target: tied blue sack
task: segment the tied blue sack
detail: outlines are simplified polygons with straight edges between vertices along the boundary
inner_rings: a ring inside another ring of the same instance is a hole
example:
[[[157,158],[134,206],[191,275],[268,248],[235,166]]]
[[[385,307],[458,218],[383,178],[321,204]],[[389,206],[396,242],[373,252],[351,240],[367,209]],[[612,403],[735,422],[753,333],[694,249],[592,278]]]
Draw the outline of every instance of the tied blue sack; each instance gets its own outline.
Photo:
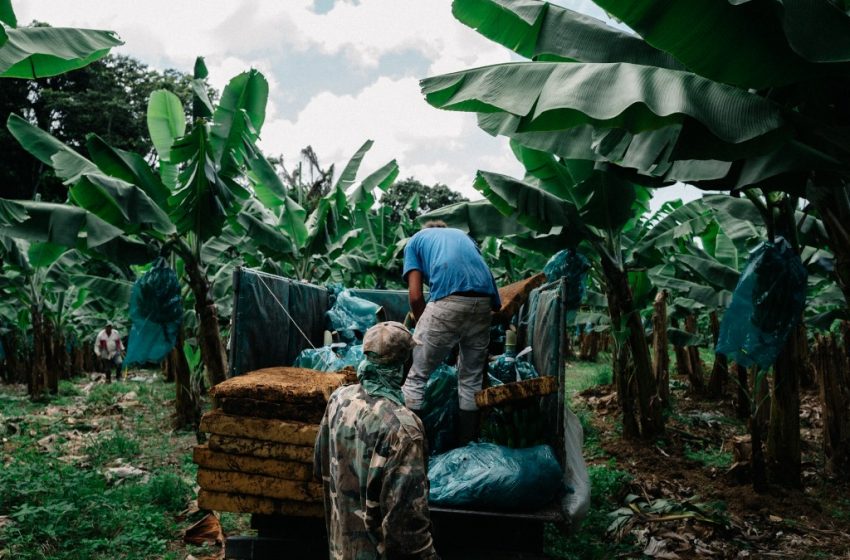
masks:
[[[459,414],[458,391],[458,381],[456,369],[446,364],[441,364],[431,375],[426,385],[420,417],[423,423],[428,444],[428,455],[438,455],[456,447],[456,428]]]
[[[807,280],[807,273],[799,257],[785,239],[778,237],[775,243],[763,242],[751,253],[733,294],[732,301],[723,316],[716,351],[746,368],[755,365],[767,370],[775,362],[790,333],[798,325],[805,303]]]
[[[528,347],[518,354],[509,350],[488,365],[488,372],[491,377],[497,379],[501,384],[536,378],[540,376],[534,366],[525,357],[530,355],[532,348]]]
[[[356,368],[363,359],[363,354],[362,345],[352,345],[347,347],[342,343],[331,344],[333,345],[316,348],[309,348],[301,351],[292,366],[327,372],[335,372],[350,366]]]
[[[175,346],[183,318],[183,309],[179,283],[175,271],[169,267],[165,259],[160,257],[153,264],[151,268],[134,283],[131,294],[130,307],[130,316],[132,323],[127,346],[127,353],[123,363],[125,367],[134,364],[154,363],[162,361]]]
[[[479,508],[507,511],[535,510],[545,506],[563,491],[563,472],[550,445],[543,445],[522,449],[513,449],[489,443],[474,443],[432,458],[429,462],[430,504],[441,506]]]
[[[569,310],[574,310],[579,308],[586,292],[586,280],[587,272],[590,268],[590,264],[586,257],[572,249],[564,249],[555,254],[546,264],[543,271],[549,283],[562,278],[566,278],[566,296],[565,307]]]
[[[361,340],[366,331],[377,323],[377,314],[380,310],[381,306],[365,299],[354,296],[349,289],[345,289],[337,294],[333,305],[326,315],[330,330],[337,332],[341,340],[349,344],[353,344]]]

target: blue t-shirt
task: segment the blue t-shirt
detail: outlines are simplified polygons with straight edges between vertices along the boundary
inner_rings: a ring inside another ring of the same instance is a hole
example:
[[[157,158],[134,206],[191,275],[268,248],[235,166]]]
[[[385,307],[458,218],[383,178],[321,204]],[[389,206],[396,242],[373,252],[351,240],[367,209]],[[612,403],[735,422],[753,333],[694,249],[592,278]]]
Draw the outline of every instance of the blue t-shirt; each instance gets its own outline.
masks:
[[[490,295],[493,309],[498,309],[501,305],[494,279],[475,243],[462,230],[451,228],[428,228],[417,233],[410,239],[405,249],[403,275],[404,279],[411,270],[418,270],[422,273],[424,282],[429,285],[430,301],[436,301],[458,292],[474,292]]]

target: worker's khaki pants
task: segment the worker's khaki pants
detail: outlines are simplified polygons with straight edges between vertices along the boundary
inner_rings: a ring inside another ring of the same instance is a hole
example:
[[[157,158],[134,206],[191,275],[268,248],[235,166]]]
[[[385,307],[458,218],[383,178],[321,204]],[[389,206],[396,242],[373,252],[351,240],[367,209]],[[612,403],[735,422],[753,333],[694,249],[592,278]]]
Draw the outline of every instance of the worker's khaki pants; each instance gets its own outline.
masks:
[[[482,389],[482,373],[487,361],[491,318],[491,300],[487,297],[469,297],[453,295],[428,304],[415,328],[414,339],[418,344],[413,351],[413,364],[402,390],[404,394],[407,408],[421,410],[427,381],[433,371],[444,361],[455,345],[459,345],[459,356],[457,365],[459,402],[461,410],[476,411],[475,394]]]

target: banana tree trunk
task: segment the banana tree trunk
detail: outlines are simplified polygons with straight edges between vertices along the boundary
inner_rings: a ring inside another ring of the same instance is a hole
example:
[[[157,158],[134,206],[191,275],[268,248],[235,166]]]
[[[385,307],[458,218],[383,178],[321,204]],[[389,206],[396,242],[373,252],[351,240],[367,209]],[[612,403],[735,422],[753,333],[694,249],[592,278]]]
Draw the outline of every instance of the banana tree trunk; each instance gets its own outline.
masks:
[[[189,285],[195,299],[195,308],[199,321],[198,340],[209,386],[213,387],[226,379],[227,361],[225,348],[220,332],[217,311],[212,295],[209,282],[194,255],[181,252],[181,256],[185,263],[185,267],[189,280]]]
[[[850,415],[846,414],[850,406],[850,340],[846,337],[843,349],[837,339],[836,334],[825,336],[817,336],[813,351],[813,357],[820,387],[820,397],[823,410],[823,428],[825,464],[828,473],[839,478],[846,479],[850,474]],[[850,327],[845,322],[845,335],[850,335]]]
[[[627,328],[626,343],[615,349],[614,372],[618,387],[618,393],[624,414],[624,436],[626,436],[627,411],[634,408],[632,404],[636,395],[638,413],[640,424],[640,436],[645,439],[651,439],[664,433],[661,402],[658,398],[649,350],[641,318],[634,306],[633,298],[626,272],[603,254],[601,260],[606,283],[609,311],[613,328]]]
[[[702,364],[698,347],[693,345],[686,348],[689,364],[689,381],[692,391],[696,394],[705,394],[705,389]],[[696,317],[693,315],[688,315],[685,319],[685,330],[690,333],[696,335],[698,331]]]
[[[802,487],[801,474],[800,425],[799,419],[800,407],[799,378],[800,362],[799,339],[801,331],[795,330],[789,338],[779,356],[774,368],[774,377],[770,411],[770,420],[766,444],[766,463],[770,480],[783,486],[798,488]]]
[[[33,333],[33,344],[32,359],[28,381],[28,392],[31,399],[39,399],[43,397],[47,384],[47,368],[45,352],[43,315],[36,305],[31,306],[31,313]]]
[[[5,348],[7,369],[9,373],[8,383],[21,383],[25,378],[19,356],[18,341],[16,333],[13,331],[2,337],[2,342]]]
[[[191,371],[184,350],[184,333],[181,327],[176,345],[167,358],[168,364],[167,368],[173,372],[176,383],[176,393],[174,423],[174,429],[188,429],[197,430],[200,421],[201,411],[199,396],[193,387],[191,380]]]
[[[708,387],[708,396],[715,399],[721,397],[728,378],[728,360],[724,354],[715,353],[715,358],[710,377]],[[719,338],[720,324],[716,311],[710,312],[710,325],[712,333],[713,344],[716,347]]]
[[[690,368],[690,357],[685,347],[673,344],[674,350],[677,376],[689,378],[691,377]],[[674,317],[670,317],[670,326],[675,329],[679,329],[679,321]]]
[[[748,418],[750,414],[750,402],[748,388],[748,372],[747,368],[736,363],[732,363],[734,368],[737,381],[736,404],[736,414],[737,418],[744,420]]]
[[[670,363],[668,347],[667,330],[667,303],[668,291],[660,290],[656,295],[653,305],[654,310],[652,318],[653,326],[653,372],[656,383],[659,398],[663,407],[669,406],[669,367]]]
[[[54,395],[58,394],[59,380],[59,373],[55,341],[55,329],[53,323],[50,319],[44,319],[44,336],[43,340],[45,357],[47,386],[49,393]]]

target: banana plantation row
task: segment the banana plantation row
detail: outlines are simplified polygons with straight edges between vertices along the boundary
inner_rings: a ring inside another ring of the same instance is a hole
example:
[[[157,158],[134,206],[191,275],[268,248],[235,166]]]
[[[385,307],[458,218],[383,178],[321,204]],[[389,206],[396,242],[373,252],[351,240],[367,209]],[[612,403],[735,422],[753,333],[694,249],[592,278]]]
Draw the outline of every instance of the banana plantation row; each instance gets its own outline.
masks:
[[[538,272],[554,252],[567,248],[583,254],[591,263],[587,298],[566,328],[577,335],[578,353],[588,355],[600,335],[609,347],[625,437],[652,442],[664,435],[664,416],[671,407],[668,344],[673,346],[676,367],[699,398],[717,398],[733,387],[752,434],[756,485],[763,485],[766,471],[776,483],[800,485],[799,386],[819,384],[824,408],[827,466],[835,472],[850,474],[848,354],[847,306],[850,301],[850,155],[847,64],[850,54],[850,17],[836,7],[794,13],[706,1],[671,9],[666,19],[626,1],[597,0],[597,4],[639,33],[635,36],[564,8],[538,1],[454,0],[456,19],[529,60],[430,77],[421,83],[425,100],[438,109],[474,112],[483,131],[507,137],[526,174],[520,178],[479,170],[474,185],[485,200],[455,204],[427,213],[476,237],[498,281],[505,283]],[[418,224],[380,201],[400,173],[394,160],[362,178],[359,169],[373,143],[367,141],[336,176],[328,193],[315,199],[301,174],[282,175],[257,146],[265,118],[269,83],[255,69],[234,77],[217,100],[210,97],[204,61],[198,58],[191,83],[191,109],[169,90],[154,91],[146,108],[152,154],[128,152],[90,134],[83,149],[71,148],[21,115],[10,115],[6,126],[17,141],[69,187],[66,203],[0,199],[0,250],[3,262],[0,313],[8,381],[26,381],[34,398],[56,387],[55,376],[79,369],[101,318],[125,315],[133,280],[158,256],[166,258],[181,279],[186,310],[179,345],[168,358],[167,370],[176,373],[180,422],[193,422],[200,385],[212,386],[225,379],[232,271],[241,264],[305,281],[363,287],[398,285],[401,251]],[[650,213],[652,190],[680,182],[715,192],[689,203],[669,202]],[[724,333],[746,331],[756,324],[766,338],[717,353],[705,370],[696,348],[720,343]],[[692,17],[714,23],[693,31]],[[406,209],[420,207],[415,195]]]

